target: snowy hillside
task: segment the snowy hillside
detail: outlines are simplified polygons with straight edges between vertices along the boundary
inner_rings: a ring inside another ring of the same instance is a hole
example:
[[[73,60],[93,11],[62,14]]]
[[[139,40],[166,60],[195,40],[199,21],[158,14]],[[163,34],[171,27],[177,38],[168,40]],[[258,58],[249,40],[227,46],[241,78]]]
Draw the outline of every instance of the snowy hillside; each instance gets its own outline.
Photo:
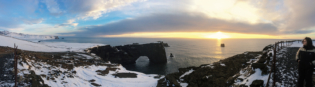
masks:
[[[113,64],[109,62],[102,61],[102,59],[92,54],[84,53],[84,49],[105,44],[85,43],[76,43],[54,42],[37,43],[19,39],[7,36],[0,35],[0,40],[2,40],[0,43],[0,58],[6,61],[0,61],[0,65],[6,66],[4,70],[6,72],[11,72],[12,75],[13,66],[7,66],[8,65],[13,65],[13,56],[1,56],[4,55],[12,55],[13,52],[12,49],[15,43],[19,47],[17,48],[25,51],[19,51],[18,72],[18,76],[19,86],[30,86],[40,87],[44,86],[59,87],[154,87],[157,85],[157,81],[161,78],[157,75],[150,75],[132,71],[127,70],[119,64]],[[12,86],[15,84],[10,80],[4,80],[4,81],[0,79],[0,87],[7,86]],[[10,78],[5,76],[13,76],[8,73],[4,73],[3,77]]]
[[[278,51],[276,55],[277,60],[276,67],[277,65],[276,76],[275,74],[276,81],[275,81],[277,86],[275,87],[294,87],[297,83],[298,74],[297,63],[295,60],[295,56],[298,49],[304,45],[300,42],[302,41],[294,41],[291,45],[282,49]],[[248,66],[240,71],[237,78],[238,78],[234,84],[234,85],[238,85],[245,84],[246,86],[250,86],[255,80],[262,80],[264,85],[266,86],[269,74],[263,74],[261,69],[252,69],[251,66]],[[273,57],[273,50],[271,47],[267,52],[268,54],[271,53],[270,59],[274,58]],[[257,57],[257,60],[252,60],[253,62],[249,61],[252,63],[256,63],[259,61]],[[274,79],[270,79],[269,83],[270,87]],[[266,63],[269,65],[272,65],[272,60],[270,60],[269,63],[265,62]],[[271,70],[271,66],[267,66],[269,70]],[[271,75],[271,78],[273,78],[273,75]],[[315,42],[314,40],[313,43]]]
[[[31,74],[32,71],[34,71],[36,75],[40,75],[43,82],[40,84],[47,84],[48,86],[55,87],[93,87],[97,86],[108,87],[155,87],[157,83],[158,78],[153,77],[158,75],[147,75],[142,73],[131,71],[126,70],[125,68],[118,64],[95,62],[94,63],[90,65],[88,64],[80,66],[78,63],[88,63],[84,61],[86,59],[80,59],[83,58],[93,58],[95,57],[83,54],[75,54],[71,56],[76,56],[77,59],[71,62],[66,62],[66,64],[57,65],[57,66],[50,62],[39,62],[37,59],[37,62],[33,59],[37,57],[32,56],[21,58],[26,62],[21,62],[18,67],[21,72],[19,73],[21,77],[25,74]],[[136,74],[136,78],[125,78],[117,76],[114,75],[119,73],[129,73]],[[52,61],[55,63],[62,63],[69,60],[68,57],[72,57],[69,55],[65,55],[61,58],[63,59],[59,59],[56,61]],[[64,66],[68,65],[73,65],[73,68],[65,67]],[[84,56],[78,56],[80,55],[86,55]]]
[[[105,44],[89,43],[73,43],[57,42],[47,43],[49,42],[43,43],[36,43],[27,41],[14,38],[0,35],[0,40],[3,40],[0,42],[0,46],[6,46],[11,47],[13,48],[15,43],[18,47],[18,49],[26,50],[31,51],[49,52],[63,52],[68,51],[83,52],[84,49],[92,47],[99,45],[103,45]]]
[[[59,37],[57,36],[43,35],[32,35],[28,34],[18,33],[6,31],[0,31],[0,35],[11,37],[24,40],[35,42],[37,42],[41,40],[55,39],[59,39]]]

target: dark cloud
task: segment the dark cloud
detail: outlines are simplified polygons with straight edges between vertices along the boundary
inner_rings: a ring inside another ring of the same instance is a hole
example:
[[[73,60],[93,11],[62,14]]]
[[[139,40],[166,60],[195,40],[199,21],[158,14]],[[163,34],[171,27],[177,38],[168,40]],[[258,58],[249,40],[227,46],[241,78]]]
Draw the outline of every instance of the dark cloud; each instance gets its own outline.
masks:
[[[309,34],[315,31],[310,29],[309,29],[307,30],[296,30],[286,31],[283,33],[290,34]]]
[[[241,33],[270,34],[277,34],[278,32],[277,27],[271,24],[251,24],[221,20],[217,19],[211,19],[205,16],[200,14],[198,15],[189,15],[186,13],[182,13],[178,14],[154,14],[147,16],[138,17],[133,19],[127,19],[116,22],[110,23],[104,25],[92,26],[81,28],[82,32],[78,32],[70,33],[71,34],[76,34],[77,36],[100,35],[111,35],[127,33],[140,32],[214,32],[221,31]]]
[[[295,30],[296,32],[297,33],[311,33],[312,30],[300,30],[303,29],[309,29],[313,27],[315,27],[315,4],[314,6],[315,1],[313,0],[285,0],[285,4],[286,4],[288,9],[290,9],[290,14],[287,18],[285,25],[286,25],[285,29],[288,31],[294,31],[292,32],[293,34]]]

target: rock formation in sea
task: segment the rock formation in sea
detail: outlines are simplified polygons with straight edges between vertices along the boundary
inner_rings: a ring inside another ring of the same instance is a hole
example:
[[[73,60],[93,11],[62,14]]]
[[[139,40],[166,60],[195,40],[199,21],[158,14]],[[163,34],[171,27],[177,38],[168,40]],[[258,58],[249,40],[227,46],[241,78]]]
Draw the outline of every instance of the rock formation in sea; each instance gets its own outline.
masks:
[[[99,46],[88,49],[87,52],[96,54],[96,55],[100,57],[104,60],[106,61],[110,61],[113,63],[128,64],[132,64],[141,56],[147,56],[152,63],[166,63],[167,61],[165,49],[163,43],[150,43],[146,44],[132,44],[120,46],[115,46],[113,47],[109,45],[103,46]]]

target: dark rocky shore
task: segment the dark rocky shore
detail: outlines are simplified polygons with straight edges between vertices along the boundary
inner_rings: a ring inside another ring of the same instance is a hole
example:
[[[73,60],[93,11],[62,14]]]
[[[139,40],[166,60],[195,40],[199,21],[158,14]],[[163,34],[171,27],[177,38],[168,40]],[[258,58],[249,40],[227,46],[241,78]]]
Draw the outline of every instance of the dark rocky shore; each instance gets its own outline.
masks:
[[[249,75],[255,73],[252,69],[258,68],[262,70],[262,74],[268,74],[269,70],[268,72],[267,64],[269,64],[270,56],[272,56],[267,54],[267,50],[273,46],[269,45],[265,47],[263,51],[255,52],[247,52],[230,57],[219,61],[212,64],[205,64],[201,65],[198,67],[192,67],[182,68],[178,69],[178,72],[174,73],[168,74],[163,78],[158,81],[158,83],[157,87],[181,87],[180,83],[188,83],[188,87],[224,87],[233,86],[231,85],[238,87],[245,87],[245,85],[233,85],[237,79],[242,81],[244,79],[237,78],[241,69],[246,68],[249,72],[248,73]],[[251,87],[258,87],[263,86],[263,82],[260,81],[262,80],[255,80],[251,85]],[[187,75],[183,75],[186,73],[191,70],[195,71]],[[254,59],[258,61],[254,63],[253,61],[250,61]],[[245,67],[251,66],[248,68]]]
[[[189,83],[188,87],[225,87],[229,86],[233,84],[236,76],[233,75],[237,74],[242,68],[244,68],[249,65],[247,62],[256,57],[262,54],[262,52],[249,52],[245,54],[239,54],[219,61],[212,64],[205,64],[198,67],[194,67],[180,68],[178,72],[166,75],[165,78],[160,79],[158,83],[157,87],[180,87],[180,82]],[[181,78],[179,77],[189,70],[195,70],[192,73]],[[265,69],[265,65],[257,65],[257,67],[261,67],[261,68]],[[261,58],[262,63],[266,58],[266,56],[264,56],[265,58]]]

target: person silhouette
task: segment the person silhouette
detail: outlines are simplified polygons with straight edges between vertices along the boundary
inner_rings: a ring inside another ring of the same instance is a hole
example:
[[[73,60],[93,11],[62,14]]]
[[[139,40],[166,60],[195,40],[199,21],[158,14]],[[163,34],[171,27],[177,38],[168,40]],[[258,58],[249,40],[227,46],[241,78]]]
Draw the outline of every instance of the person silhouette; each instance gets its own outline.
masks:
[[[313,86],[312,82],[313,68],[314,70],[315,60],[315,48],[311,39],[312,38],[307,37],[301,42],[303,43],[303,47],[299,48],[296,55],[296,60],[298,63],[298,73],[299,77],[298,78],[298,82],[297,87],[304,87],[304,81],[306,82],[305,87],[311,87]]]

